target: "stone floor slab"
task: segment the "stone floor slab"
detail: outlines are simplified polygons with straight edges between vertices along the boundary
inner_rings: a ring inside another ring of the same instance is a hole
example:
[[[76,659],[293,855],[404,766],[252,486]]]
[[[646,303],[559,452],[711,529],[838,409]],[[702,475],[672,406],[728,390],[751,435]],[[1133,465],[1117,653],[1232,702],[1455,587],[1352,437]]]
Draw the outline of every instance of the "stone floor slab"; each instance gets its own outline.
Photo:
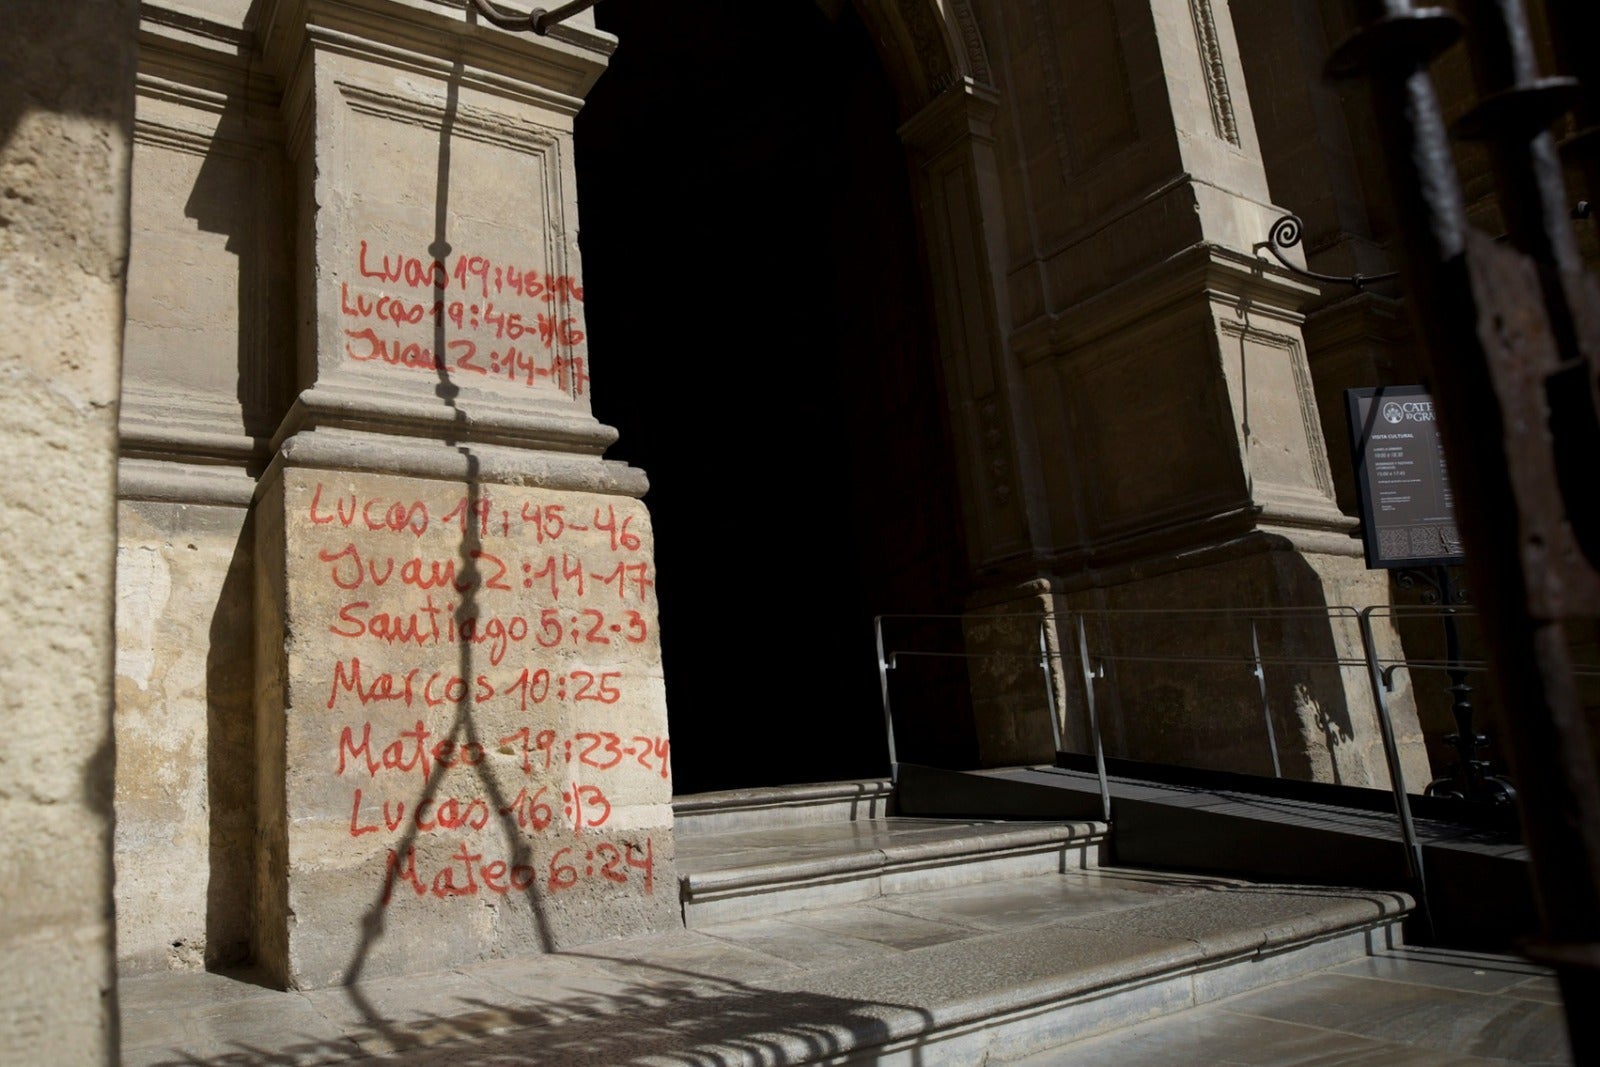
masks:
[[[904,901],[886,897],[878,906],[885,911],[912,909],[923,918],[986,930],[1010,929],[1140,907],[1153,903],[1155,898],[1193,891],[1193,885],[1125,875],[1109,869],[1067,872],[1056,878],[1025,878],[991,884],[977,884],[927,892]]]
[[[850,907],[816,909],[787,916],[789,921],[823,936],[866,941],[901,950],[906,950],[976,937],[980,931],[969,925],[924,918],[875,903]]]
[[[817,929],[784,919],[753,919],[714,925],[702,931],[709,936],[807,968],[834,966],[898,954],[901,950],[886,943],[835,932],[826,937],[818,937]]]
[[[1201,1008],[1014,1061],[1010,1067],[1254,1067],[1499,1067],[1503,1062],[1398,1045],[1302,1025],[1244,1016],[1212,1008]]]
[[[1236,1013],[1292,1022],[1420,1048],[1527,1064],[1558,1064],[1570,1062],[1561,1007],[1516,998],[1455,991],[1429,986],[1324,973],[1239,997],[1227,1006]]]

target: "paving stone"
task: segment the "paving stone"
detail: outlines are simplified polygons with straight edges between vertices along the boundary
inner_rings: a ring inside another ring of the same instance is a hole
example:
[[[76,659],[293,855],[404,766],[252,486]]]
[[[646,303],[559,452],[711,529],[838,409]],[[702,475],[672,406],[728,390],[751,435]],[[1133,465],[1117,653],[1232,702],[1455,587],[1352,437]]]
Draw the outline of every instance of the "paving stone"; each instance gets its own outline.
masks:
[[[830,966],[893,955],[901,950],[885,943],[835,932],[826,937],[818,937],[817,929],[783,919],[754,919],[708,926],[701,931],[706,935],[741,946],[807,968]]]
[[[719,991],[740,991],[753,988],[777,975],[795,971],[796,967],[782,959],[694,932],[684,932],[588,946],[571,951],[568,955],[594,961],[608,975],[642,983],[674,983],[688,989]]]
[[[127,1067],[163,1067],[180,1064],[255,1065],[296,1065],[330,1063],[351,1059],[362,1051],[357,1041],[298,994],[280,993],[270,998],[250,998],[223,1004],[212,1003],[187,1011],[182,1000],[176,1000],[162,1009],[150,1008],[137,1012],[125,1012],[122,1021],[122,1063]]]
[[[1012,1062],[1011,1067],[1052,1067],[1069,1064],[1073,1067],[1323,1067],[1486,1067],[1498,1061],[1403,1046],[1303,1025],[1237,1015],[1214,1008],[1201,1008]]]
[[[807,910],[788,916],[790,922],[830,937],[839,936],[873,942],[897,949],[909,949],[944,943],[976,936],[979,931],[971,926],[928,919],[905,913],[898,908],[872,905]]]
[[[1250,890],[1232,889],[1158,897],[1146,906],[1064,920],[1126,935],[1188,940],[1209,953],[1224,954],[1253,952],[1270,941],[1318,936],[1336,915],[1345,923],[1376,922],[1402,913],[1410,901],[1398,894],[1364,893],[1352,890],[1319,890],[1289,887]]]
[[[1105,869],[1085,872],[1069,871],[1056,878],[1024,878],[993,884],[985,883],[918,894],[903,901],[892,896],[878,903],[880,910],[915,909],[917,916],[990,930],[1006,929],[1148,905],[1153,897],[1195,891],[1191,884],[1125,876]]]
[[[1484,958],[1453,961],[1440,958],[1415,958],[1401,952],[1356,960],[1335,969],[1335,973],[1482,993],[1500,993],[1539,979],[1530,979],[1528,971],[1519,967],[1514,969],[1495,964]]]
[[[888,1067],[961,1067],[981,1060],[1021,1056],[1089,1034],[1189,1008],[1199,1001],[1316,966],[1341,964],[1366,948],[1364,928],[1380,910],[1365,894],[1254,886],[1223,880],[1106,869],[1010,880],[594,944],[543,956],[472,963],[435,974],[362,983],[360,989],[280,994],[203,975],[167,985],[189,999],[184,1010],[163,1012],[157,983],[135,989],[128,1044],[140,1063],[217,1062],[260,1064],[340,1061],[451,1067],[512,1063],[542,1065],[792,1064],[853,1053]],[[1239,960],[1236,946],[1260,947],[1268,932],[1291,941]],[[269,1018],[235,1026],[228,1012],[243,1004]],[[1449,994],[1448,990],[1353,978],[1357,982]],[[1529,1011],[1547,1006],[1507,999]],[[1344,1041],[1381,1040],[1356,1033]]]
[[[1515,998],[1454,991],[1441,988],[1331,974],[1317,974],[1294,982],[1244,995],[1227,1005],[1234,1012],[1304,1024],[1417,1047],[1528,1064],[1570,1063],[1562,1011],[1558,1006]]]
[[[358,1043],[364,1051],[385,1051],[491,1033],[524,1022],[516,1006],[501,990],[477,977],[461,972],[443,972],[364,982],[358,986],[319,990],[301,994],[313,1007]]]

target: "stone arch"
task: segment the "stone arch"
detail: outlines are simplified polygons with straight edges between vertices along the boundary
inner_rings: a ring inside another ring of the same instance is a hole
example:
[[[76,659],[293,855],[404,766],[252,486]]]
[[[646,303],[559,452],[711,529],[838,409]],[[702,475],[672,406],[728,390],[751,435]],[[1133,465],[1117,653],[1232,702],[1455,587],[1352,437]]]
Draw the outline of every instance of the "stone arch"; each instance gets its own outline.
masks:
[[[900,100],[904,117],[912,116],[954,86],[964,83],[987,87],[994,81],[977,20],[967,0],[853,0],[855,9],[876,40],[880,58]],[[829,0],[818,0],[827,9]]]
[[[1030,515],[1028,502],[1042,499],[1034,447],[1028,435],[1027,401],[1008,344],[1011,325],[1006,294],[1005,206],[994,142],[1000,98],[984,35],[970,0],[816,0],[831,17],[849,2],[874,40],[878,58],[900,105],[900,136],[911,160],[920,231],[936,310],[938,347],[958,459],[966,536],[975,569],[1029,556],[1041,538],[1042,508]]]

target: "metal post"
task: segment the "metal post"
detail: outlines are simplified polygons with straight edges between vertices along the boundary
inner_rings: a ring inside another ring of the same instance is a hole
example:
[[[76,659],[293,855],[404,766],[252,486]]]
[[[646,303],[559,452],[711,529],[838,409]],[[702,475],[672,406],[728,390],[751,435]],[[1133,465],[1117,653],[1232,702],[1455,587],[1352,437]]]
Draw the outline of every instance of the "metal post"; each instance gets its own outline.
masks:
[[[1060,718],[1051,669],[1051,657],[1048,649],[1046,629],[1051,616],[1041,616],[1039,632],[1040,667],[1043,673],[1047,704],[1055,752],[1062,752],[1062,734]]]
[[[899,771],[889,693],[888,672],[895,665],[885,657],[882,621],[884,616],[879,615],[874,617],[875,645],[876,649],[884,723],[892,784],[897,784]]]
[[[1107,778],[1101,733],[1098,720],[1094,682],[1097,674],[1091,667],[1083,618],[1082,614],[1074,614],[1085,695],[1085,701],[1088,716],[1102,802],[1103,821],[1110,822],[1112,817],[1110,792]]]
[[[1259,644],[1256,621],[1252,619],[1250,623],[1253,656],[1254,660],[1252,672],[1258,683],[1259,690],[1274,776],[1278,778],[1282,777],[1281,767],[1276,742],[1273,718],[1264,677],[1264,671]]]
[[[1437,567],[1435,578],[1439,591],[1446,648],[1445,670],[1450,683],[1446,688],[1452,699],[1451,711],[1457,732],[1444,740],[1456,749],[1457,761],[1454,781],[1443,779],[1429,785],[1429,794],[1456,792],[1464,799],[1489,803],[1510,804],[1515,798],[1515,791],[1508,781],[1488,775],[1489,763],[1479,759],[1479,752],[1488,739],[1477,733],[1470,696],[1473,690],[1462,660],[1460,637],[1455,606],[1460,596],[1448,568]]]
[[[1424,917],[1431,927],[1422,851],[1413,822],[1397,744],[1387,703],[1382,671],[1379,666],[1375,641],[1370,618],[1376,607],[1368,607],[1357,614],[1375,709],[1377,716],[1404,846],[1408,876],[1417,887]]]

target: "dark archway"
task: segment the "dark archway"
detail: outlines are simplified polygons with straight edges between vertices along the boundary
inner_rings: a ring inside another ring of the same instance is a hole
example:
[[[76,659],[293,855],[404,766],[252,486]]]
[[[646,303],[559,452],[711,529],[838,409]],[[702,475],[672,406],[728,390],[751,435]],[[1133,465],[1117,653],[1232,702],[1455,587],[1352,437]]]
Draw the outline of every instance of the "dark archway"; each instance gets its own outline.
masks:
[[[933,324],[895,101],[866,31],[848,4],[831,20],[812,0],[666,5],[650,0],[608,0],[596,17],[622,43],[577,120],[577,169],[596,415],[622,432],[613,453],[650,474],[662,615],[661,627],[677,791],[873,776],[886,772],[871,624],[874,611],[959,611],[967,570]],[[947,677],[938,726],[902,729],[901,756],[964,764],[974,757],[965,673]]]

